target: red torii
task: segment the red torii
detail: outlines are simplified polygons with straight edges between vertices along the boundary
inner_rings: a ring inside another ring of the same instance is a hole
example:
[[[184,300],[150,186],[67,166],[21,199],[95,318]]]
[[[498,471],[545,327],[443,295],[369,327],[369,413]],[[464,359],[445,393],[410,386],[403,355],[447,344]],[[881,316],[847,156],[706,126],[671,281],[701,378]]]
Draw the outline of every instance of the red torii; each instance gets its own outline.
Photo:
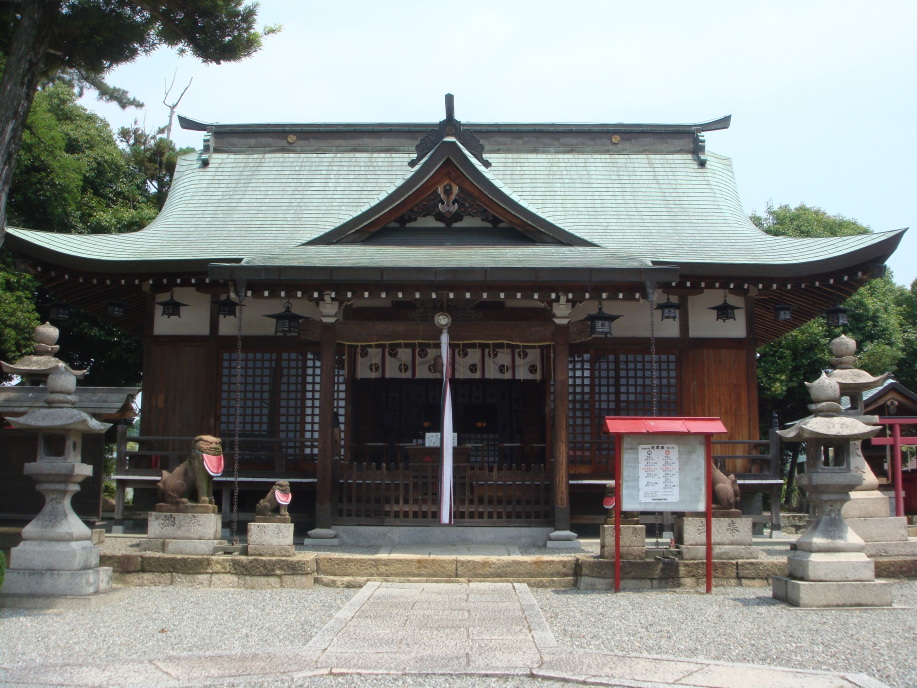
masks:
[[[901,425],[917,424],[917,418],[899,418],[881,417],[878,422],[883,425],[889,425],[892,429],[892,437],[872,437],[871,441],[873,445],[892,446],[892,472],[895,496],[895,509],[897,517],[904,517],[904,511],[902,469],[901,446],[906,445],[917,445],[917,437],[901,437]]]

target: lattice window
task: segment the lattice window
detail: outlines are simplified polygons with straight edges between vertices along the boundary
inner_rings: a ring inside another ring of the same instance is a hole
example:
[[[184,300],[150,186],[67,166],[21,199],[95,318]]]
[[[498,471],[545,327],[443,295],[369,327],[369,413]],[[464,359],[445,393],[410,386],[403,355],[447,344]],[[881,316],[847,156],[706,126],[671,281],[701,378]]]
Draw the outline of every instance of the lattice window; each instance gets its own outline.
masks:
[[[264,465],[258,468],[273,469],[274,465],[272,458],[278,451],[289,459],[296,457],[315,457],[319,434],[320,361],[318,354],[310,351],[287,351],[283,352],[243,352],[241,369],[240,420],[239,435],[244,440],[266,440],[262,442],[245,442],[242,449],[247,459]],[[236,352],[226,351],[221,355],[220,410],[220,431],[225,439],[234,436],[236,408]],[[345,373],[342,366],[335,366],[334,408],[338,412],[343,436],[344,426]],[[288,441],[270,442],[276,439]]]
[[[617,415],[649,416],[653,414],[652,361],[650,355],[636,354],[625,354],[620,356],[620,410]],[[661,416],[677,414],[675,355],[657,355],[657,413]]]
[[[571,353],[569,360],[569,415],[568,422],[569,464],[572,472],[594,471],[598,472],[611,471],[615,443],[602,432],[602,421],[606,415],[653,415],[652,358],[648,355],[591,350]],[[673,415],[677,414],[676,359],[675,354],[657,355],[657,415]]]
[[[320,407],[320,376],[321,370],[320,357],[317,352],[305,352],[305,373],[301,437],[316,450],[320,431],[319,419]],[[345,434],[345,401],[346,379],[343,357],[336,358],[334,380],[334,409],[337,414],[337,421],[340,425],[343,445],[346,445]],[[341,451],[341,447],[334,447],[335,455]]]
[[[569,402],[568,435],[569,440],[582,441],[589,441],[594,437],[591,426],[593,413],[592,408],[592,356],[588,353],[570,355],[568,371],[569,375]]]
[[[240,436],[248,438],[263,437],[279,437],[297,420],[301,386],[302,354],[267,352],[248,352],[242,354],[241,377],[241,389],[239,401]],[[233,434],[236,410],[236,375],[237,353],[224,351],[221,362],[221,432],[225,437]],[[296,410],[291,414],[291,406]]]

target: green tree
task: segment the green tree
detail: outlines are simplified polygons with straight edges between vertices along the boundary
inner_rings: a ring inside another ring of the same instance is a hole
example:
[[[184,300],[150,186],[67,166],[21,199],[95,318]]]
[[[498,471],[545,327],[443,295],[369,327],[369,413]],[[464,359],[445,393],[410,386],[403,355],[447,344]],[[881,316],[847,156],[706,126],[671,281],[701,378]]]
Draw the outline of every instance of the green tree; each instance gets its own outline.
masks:
[[[38,283],[29,275],[14,270],[12,259],[6,251],[0,254],[0,360],[12,363],[24,355],[32,353],[33,330],[40,322],[34,306],[34,293]]]
[[[137,143],[133,149],[120,149],[107,123],[78,104],[72,86],[59,81],[38,91],[23,136],[23,144],[10,195],[9,218],[18,225],[62,232],[114,233],[140,229],[153,219],[164,200],[173,169],[164,155],[161,164],[147,164],[154,156]],[[72,321],[59,324],[64,358],[76,368],[89,368],[86,385],[127,385],[139,383],[141,347],[139,340],[86,314],[75,311]],[[30,350],[33,329],[55,298],[42,289],[33,278],[14,271],[12,260],[6,255],[0,265],[0,359],[12,361]],[[156,152],[175,153],[174,143],[151,137],[142,143],[155,147]],[[104,359],[105,366],[93,364]]]
[[[150,197],[150,201],[160,210],[164,204],[171,186],[178,158],[182,154],[195,151],[192,147],[177,149],[173,141],[164,136],[167,127],[162,127],[151,133],[145,131],[135,120],[133,126],[120,128],[117,135],[118,139],[124,146],[124,153],[130,166],[139,174]]]
[[[769,201],[763,216],[753,213],[750,217],[751,221],[760,229],[774,236],[813,237],[847,236],[868,233],[872,231],[868,226],[863,225],[857,221],[840,215],[830,215],[822,209],[801,204],[793,208],[785,204],[776,207]]]
[[[158,206],[148,191],[145,170],[137,167],[133,158],[120,149],[106,121],[78,104],[74,89],[64,83],[55,83],[37,92],[23,135],[23,140],[10,194],[8,214],[11,224],[60,232],[91,233],[116,233],[140,229],[155,218]]]
[[[894,283],[891,274],[870,280],[842,305],[850,309],[850,325],[844,328],[829,328],[821,318],[809,322],[770,343],[758,349],[759,406],[762,426],[769,425],[771,413],[776,411],[781,421],[791,421],[808,415],[809,398],[803,383],[817,378],[822,370],[829,367],[829,341],[843,332],[858,341],[859,367],[875,375],[890,372],[900,379],[912,379],[914,375],[913,355],[909,363],[907,353],[914,350],[914,318],[907,314],[917,312],[917,289],[908,290]],[[752,214],[751,221],[769,234],[802,237],[826,237],[869,233],[870,228],[842,215],[830,215],[821,209],[803,204],[795,207],[768,204],[764,215]]]
[[[106,84],[103,77],[115,66],[129,62],[164,45],[194,55],[205,62],[235,61],[249,56],[259,50],[263,36],[276,31],[277,26],[256,31],[257,3],[244,4],[242,0],[157,0],[23,0],[19,2],[0,3],[0,50],[4,59],[0,91],[0,243],[6,224],[7,201],[23,131],[35,94],[42,81],[52,77],[69,80],[71,84],[95,88],[100,96],[127,105],[140,105],[123,90]]]

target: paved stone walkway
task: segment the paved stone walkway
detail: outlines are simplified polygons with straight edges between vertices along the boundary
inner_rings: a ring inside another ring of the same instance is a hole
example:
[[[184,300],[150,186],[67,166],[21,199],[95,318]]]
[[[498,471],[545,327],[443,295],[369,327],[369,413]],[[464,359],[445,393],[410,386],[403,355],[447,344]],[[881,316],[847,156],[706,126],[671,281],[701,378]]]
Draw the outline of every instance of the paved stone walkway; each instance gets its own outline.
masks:
[[[539,678],[614,686],[668,688],[880,688],[884,685],[864,675],[796,670],[665,657],[560,649],[527,585],[516,583],[479,583],[421,584],[367,583],[301,651],[188,654],[152,660],[77,663],[62,665],[11,665],[0,671],[0,685],[165,687],[180,686],[257,685],[265,681],[282,681],[284,685],[322,686],[322,677],[337,674],[374,674],[373,685],[384,685],[383,674],[485,675],[514,677],[520,686]]]

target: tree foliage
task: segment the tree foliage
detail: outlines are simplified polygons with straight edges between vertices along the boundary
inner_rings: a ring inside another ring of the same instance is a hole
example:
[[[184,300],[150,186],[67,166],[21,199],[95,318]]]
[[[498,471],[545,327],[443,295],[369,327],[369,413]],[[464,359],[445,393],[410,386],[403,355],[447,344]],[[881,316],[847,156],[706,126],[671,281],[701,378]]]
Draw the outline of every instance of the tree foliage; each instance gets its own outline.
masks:
[[[140,174],[150,199],[157,209],[161,209],[164,204],[171,186],[178,158],[182,154],[195,151],[192,147],[177,149],[173,141],[163,135],[168,127],[164,126],[151,133],[141,128],[135,119],[133,126],[120,128],[116,137],[123,145],[128,164]]]
[[[807,237],[822,237],[845,236],[869,233],[871,229],[855,220],[839,215],[830,215],[822,209],[801,204],[793,208],[785,204],[776,207],[769,201],[763,216],[753,213],[750,217],[751,221],[760,229],[774,236]]]
[[[155,217],[166,197],[174,168],[174,158],[178,154],[173,143],[155,134],[146,134],[137,128],[119,133],[125,148],[121,149],[106,122],[78,104],[72,86],[58,81],[37,92],[23,137],[23,144],[10,195],[10,219],[17,225],[60,232],[117,233],[140,229]],[[92,385],[130,385],[139,383],[141,347],[139,340],[118,328],[76,311],[71,321],[59,324],[63,358],[76,368],[90,368],[85,383]],[[43,290],[31,276],[16,272],[10,256],[2,249],[0,264],[0,360],[13,361],[31,350],[33,328],[45,317],[55,297]]]
[[[870,280],[842,305],[850,310],[850,324],[844,328],[829,328],[821,318],[809,322],[759,349],[758,371],[759,403],[762,426],[769,425],[771,413],[776,411],[781,421],[791,421],[808,415],[807,405],[810,401],[803,383],[817,378],[830,364],[830,340],[844,333],[858,341],[859,367],[875,375],[890,372],[907,387],[917,384],[914,356],[917,350],[914,316],[917,312],[917,280],[910,290],[894,283],[891,274]],[[794,208],[768,204],[765,214],[750,216],[757,226],[770,234],[799,237],[827,237],[869,233],[870,229],[854,220],[802,204]]]
[[[38,92],[27,122],[9,200],[9,218],[12,225],[69,233],[116,233],[140,229],[155,218],[158,208],[155,197],[148,194],[146,169],[137,165],[133,154],[127,155],[120,149],[106,121],[79,105],[75,91],[64,83],[56,83]]]
[[[129,62],[162,46],[174,47],[180,53],[190,53],[205,62],[217,63],[243,59],[257,52],[264,36],[277,31],[278,26],[256,30],[257,3],[245,3],[241,0],[135,0],[30,0],[20,3],[0,3],[0,52],[3,58],[3,72],[0,81],[0,242],[6,225],[7,198],[26,120],[39,84],[50,79],[63,79],[76,88],[92,87],[104,98],[126,105],[141,105],[124,90],[106,83],[105,75],[116,66]]]

